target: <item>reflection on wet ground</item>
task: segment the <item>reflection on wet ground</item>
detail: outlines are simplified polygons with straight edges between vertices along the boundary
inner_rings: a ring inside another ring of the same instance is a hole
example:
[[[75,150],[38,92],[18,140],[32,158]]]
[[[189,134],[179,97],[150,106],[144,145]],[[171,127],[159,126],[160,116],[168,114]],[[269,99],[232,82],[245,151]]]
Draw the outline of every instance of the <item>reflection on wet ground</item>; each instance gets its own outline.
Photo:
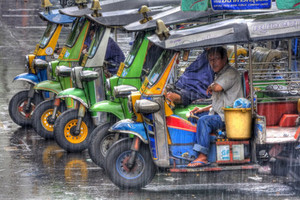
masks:
[[[14,199],[18,198],[25,199],[41,199],[47,197],[54,199],[123,199],[193,199],[205,197],[207,199],[283,199],[298,199],[297,195],[292,186],[285,184],[289,180],[286,178],[278,178],[267,176],[257,176],[255,172],[247,171],[186,174],[170,174],[162,172],[158,174],[150,185],[140,191],[123,191],[114,186],[107,178],[104,171],[90,161],[87,151],[77,154],[71,154],[64,151],[53,141],[48,141],[41,138],[30,129],[24,129],[20,128],[12,132],[5,134],[1,141],[1,156],[0,178],[4,184],[0,185],[0,199]]]
[[[40,0],[31,0],[26,2],[22,0],[10,1],[0,0],[1,12],[0,31],[0,132],[1,136],[0,145],[0,199],[205,199],[291,199],[299,199],[297,191],[294,186],[289,178],[257,175],[256,171],[235,171],[187,174],[171,174],[161,171],[147,187],[139,191],[121,191],[107,179],[105,172],[92,162],[88,155],[87,151],[79,154],[71,154],[64,151],[53,141],[45,140],[39,136],[30,128],[21,128],[12,122],[8,113],[8,101],[15,93],[28,87],[22,83],[12,83],[13,78],[17,75],[24,72],[24,56],[33,51],[34,47],[45,28],[45,23],[36,15],[40,5]]]

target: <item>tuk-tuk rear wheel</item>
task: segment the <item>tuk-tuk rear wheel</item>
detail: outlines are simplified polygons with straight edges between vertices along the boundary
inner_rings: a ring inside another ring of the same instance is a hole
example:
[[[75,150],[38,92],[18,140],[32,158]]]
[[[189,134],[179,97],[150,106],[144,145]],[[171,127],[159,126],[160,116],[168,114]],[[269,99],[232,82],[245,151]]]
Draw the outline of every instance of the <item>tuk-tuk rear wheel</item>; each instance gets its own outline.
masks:
[[[32,125],[34,130],[42,137],[46,139],[53,139],[54,137],[53,130],[54,132],[54,120],[52,123],[51,118],[53,113],[54,107],[54,100],[48,100],[42,102],[37,106],[35,111],[33,115],[33,121]],[[61,113],[67,109],[63,101],[62,101],[59,107],[56,115],[56,119]]]
[[[11,99],[9,103],[9,114],[12,120],[17,124],[21,126],[31,126],[32,124],[32,116],[36,107],[39,103],[43,101],[43,96],[39,93],[35,93],[33,98],[31,100],[30,110],[26,110],[26,108],[28,100],[28,94],[29,90],[24,90],[26,91],[21,91],[14,95]]]
[[[90,139],[91,132],[93,131],[94,127],[94,125],[91,117],[89,113],[86,113],[82,120],[81,124],[80,133],[76,135],[75,130],[77,125],[78,117],[78,110],[76,109],[71,109],[62,113],[57,119],[55,123],[54,130],[54,137],[57,143],[64,149],[69,152],[80,152],[86,149],[88,146]]]
[[[131,149],[132,139],[124,139],[120,140],[113,145],[109,150],[106,157],[105,168],[108,176],[113,183],[122,189],[139,189],[145,186],[152,181],[156,173],[156,168],[154,163],[153,163],[149,148],[148,146],[142,143],[139,150],[136,154],[136,158],[134,162],[134,165],[130,170],[127,165],[126,165],[130,157],[131,153]]]

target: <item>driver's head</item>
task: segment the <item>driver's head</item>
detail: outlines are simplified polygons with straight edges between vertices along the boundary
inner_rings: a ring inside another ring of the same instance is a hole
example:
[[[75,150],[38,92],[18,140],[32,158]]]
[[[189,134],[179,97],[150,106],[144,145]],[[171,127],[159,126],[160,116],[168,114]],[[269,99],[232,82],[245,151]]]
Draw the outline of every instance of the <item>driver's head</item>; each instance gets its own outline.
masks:
[[[227,51],[224,47],[220,46],[216,47],[212,47],[208,49],[207,53],[207,57],[210,65],[213,71],[216,73],[220,71],[225,67],[228,62]]]

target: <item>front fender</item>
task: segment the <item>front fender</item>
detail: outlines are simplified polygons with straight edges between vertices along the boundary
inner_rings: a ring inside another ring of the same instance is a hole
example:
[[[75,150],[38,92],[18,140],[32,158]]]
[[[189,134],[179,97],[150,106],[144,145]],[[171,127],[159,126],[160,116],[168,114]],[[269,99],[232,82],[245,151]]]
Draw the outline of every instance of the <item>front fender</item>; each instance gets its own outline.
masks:
[[[56,94],[57,94],[62,91],[62,89],[60,83],[58,81],[54,81],[46,80],[48,81],[43,81],[35,85],[34,89],[36,90],[40,90],[52,92]]]
[[[137,122],[132,121],[134,120],[129,119],[125,119],[116,123],[112,126],[110,127],[109,131],[111,132],[115,132],[128,134],[132,134],[138,137],[146,144],[148,144],[148,139],[143,123]]]
[[[15,81],[23,81],[28,82],[34,85],[38,84],[39,82],[37,75],[30,73],[23,73],[18,75],[12,80]]]
[[[87,108],[88,108],[88,102],[86,98],[85,94],[83,90],[78,88],[69,88],[67,89],[66,89],[58,93],[59,94],[55,97],[58,98],[70,98],[74,99],[78,101],[82,104]]]
[[[99,102],[98,102],[91,106],[89,110],[92,112],[102,112],[111,113],[118,117],[120,119],[125,119],[125,118],[122,107],[120,103],[113,102],[108,100],[104,100]]]

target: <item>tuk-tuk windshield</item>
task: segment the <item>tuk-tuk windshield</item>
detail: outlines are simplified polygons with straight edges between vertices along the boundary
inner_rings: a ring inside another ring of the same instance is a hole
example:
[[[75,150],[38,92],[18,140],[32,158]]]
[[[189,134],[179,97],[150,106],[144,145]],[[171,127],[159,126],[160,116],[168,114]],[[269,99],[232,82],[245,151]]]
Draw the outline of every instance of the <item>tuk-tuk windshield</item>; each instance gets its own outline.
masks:
[[[145,34],[144,32],[139,32],[136,37],[134,41],[133,45],[130,51],[128,56],[126,57],[125,62],[125,68],[130,67],[130,66],[133,62],[138,51],[143,41]]]
[[[72,27],[71,33],[70,33],[66,43],[66,46],[71,47],[74,45],[84,25],[86,20],[85,21],[85,17],[81,17],[81,18],[75,20],[74,25]]]
[[[173,50],[164,50],[159,58],[155,64],[148,77],[149,83],[151,85],[155,84],[159,79],[164,72],[171,60],[173,56],[174,52]]]
[[[47,27],[40,41],[40,48],[45,48],[50,40],[56,29],[58,25],[56,24],[55,24],[48,22]]]
[[[105,30],[106,29],[102,26],[94,27],[95,32],[94,35],[92,43],[90,48],[89,49],[89,57],[93,57],[95,54],[100,43],[102,39],[103,34]]]

